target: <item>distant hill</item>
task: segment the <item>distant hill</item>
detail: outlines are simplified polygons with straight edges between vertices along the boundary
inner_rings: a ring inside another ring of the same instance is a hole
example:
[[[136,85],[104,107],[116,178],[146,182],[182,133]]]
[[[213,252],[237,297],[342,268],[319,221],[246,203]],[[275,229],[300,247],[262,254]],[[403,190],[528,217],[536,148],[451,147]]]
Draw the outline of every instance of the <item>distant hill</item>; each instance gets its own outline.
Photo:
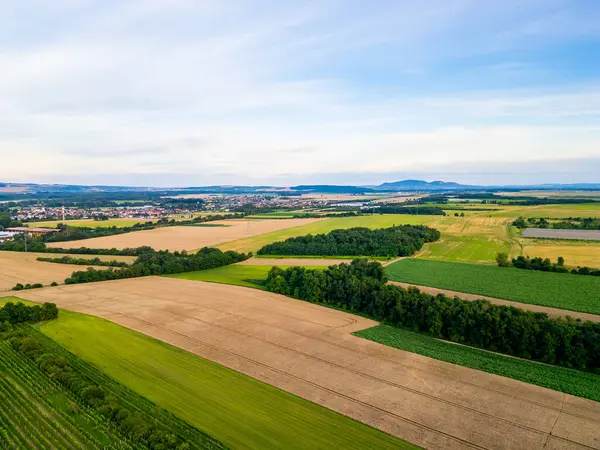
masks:
[[[384,183],[376,187],[376,189],[381,190],[417,191],[443,191],[454,190],[479,189],[483,187],[477,186],[464,185],[453,182],[435,181],[429,182],[421,180],[404,180],[402,181],[390,182]]]

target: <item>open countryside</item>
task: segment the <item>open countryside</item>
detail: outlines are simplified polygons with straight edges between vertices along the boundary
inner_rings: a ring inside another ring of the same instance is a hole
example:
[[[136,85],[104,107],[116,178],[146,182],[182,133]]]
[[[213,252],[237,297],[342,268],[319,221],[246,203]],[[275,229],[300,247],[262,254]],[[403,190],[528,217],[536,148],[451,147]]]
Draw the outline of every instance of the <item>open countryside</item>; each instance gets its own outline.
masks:
[[[414,356],[352,337],[350,333],[372,326],[373,321],[252,289],[161,278],[154,278],[26,292],[26,298],[38,301],[54,301],[61,307],[96,315],[193,352],[343,413],[421,446],[439,448],[489,447],[501,443],[502,448],[540,448],[548,440],[558,447],[566,445],[576,448],[594,443],[595,413],[592,404],[588,405],[573,397],[565,397],[569,413],[559,414],[562,396],[526,384],[474,373],[467,375],[467,370],[439,363],[434,367]],[[586,425],[578,431],[570,427],[582,420]],[[467,384],[457,381],[464,376],[472,380]],[[78,298],[72,303],[64,299],[70,296]],[[178,294],[178,301],[171,300],[175,290]],[[117,291],[119,300],[111,301]],[[226,317],[235,313],[235,321]],[[86,353],[80,345],[79,352]]]
[[[600,0],[516,1],[271,1],[36,1],[2,2],[0,35],[0,450],[600,450],[600,64]]]

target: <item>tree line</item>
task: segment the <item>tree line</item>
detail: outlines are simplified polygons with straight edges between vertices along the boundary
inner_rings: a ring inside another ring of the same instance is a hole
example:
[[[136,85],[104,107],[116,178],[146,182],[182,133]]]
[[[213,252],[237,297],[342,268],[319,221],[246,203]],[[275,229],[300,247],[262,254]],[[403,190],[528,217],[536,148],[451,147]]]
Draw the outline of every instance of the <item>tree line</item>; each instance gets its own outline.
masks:
[[[251,255],[230,251],[223,252],[216,248],[205,247],[194,254],[189,254],[185,251],[172,253],[168,251],[153,251],[140,254],[134,263],[126,267],[116,269],[112,268],[101,270],[90,267],[83,271],[75,271],[69,278],[65,279],[65,284],[73,284],[131,278],[154,275],[172,274],[193,271],[204,270],[228,265],[246,260]]]
[[[520,229],[529,228],[540,228],[563,229],[586,230],[600,230],[600,219],[592,217],[568,217],[570,218],[557,219],[550,221],[546,218],[540,217],[542,218],[531,217],[526,219],[523,217],[519,217],[513,221],[512,225]]]
[[[223,447],[220,443],[205,435],[202,442],[194,442],[174,432],[167,426],[146,412],[111,392],[107,387],[90,378],[77,367],[70,364],[72,358],[65,358],[48,345],[30,328],[15,328],[5,325],[0,334],[0,338],[9,342],[12,349],[29,361],[41,371],[40,375],[48,377],[72,394],[75,399],[86,408],[90,408],[105,418],[111,425],[119,436],[125,437],[137,446],[154,450],[189,450],[193,448],[209,448],[218,449]],[[74,403],[70,408],[78,408]]]
[[[519,269],[543,271],[545,272],[568,273],[582,275],[600,276],[600,269],[596,269],[585,266],[578,266],[577,268],[569,269],[565,266],[565,261],[563,257],[559,256],[556,262],[552,262],[549,258],[523,256],[519,256],[509,261],[507,253],[498,253],[496,260],[499,267],[514,267]]]
[[[98,257],[92,258],[76,258],[69,256],[65,256],[58,258],[42,257],[38,257],[36,261],[55,263],[75,265],[97,266],[116,267],[127,267],[129,264],[126,262],[113,260],[109,261],[102,260]]]
[[[378,263],[356,258],[351,264],[342,264],[323,270],[312,270],[296,266],[285,270],[274,266],[269,273],[265,284],[268,290],[301,299],[356,311],[392,325],[428,334],[434,337],[519,357],[572,368],[600,373],[600,324],[580,321],[569,318],[550,318],[544,313],[537,313],[503,305],[496,305],[484,300],[468,301],[439,294],[435,296],[424,293],[413,287],[406,289],[393,285],[389,285],[383,267]]]
[[[429,227],[420,225],[403,225],[374,230],[360,227],[334,230],[327,234],[308,235],[290,238],[284,241],[275,242],[264,246],[257,253],[261,255],[300,255],[323,256],[370,256],[385,257],[408,256],[421,249],[424,243],[433,242],[440,238],[439,231]]]
[[[55,304],[47,302],[41,305],[37,305],[29,306],[25,305],[21,302],[16,303],[8,302],[0,308],[0,325],[5,324],[33,323],[47,320],[56,319],[58,316],[58,310]],[[6,329],[6,324],[2,326]]]

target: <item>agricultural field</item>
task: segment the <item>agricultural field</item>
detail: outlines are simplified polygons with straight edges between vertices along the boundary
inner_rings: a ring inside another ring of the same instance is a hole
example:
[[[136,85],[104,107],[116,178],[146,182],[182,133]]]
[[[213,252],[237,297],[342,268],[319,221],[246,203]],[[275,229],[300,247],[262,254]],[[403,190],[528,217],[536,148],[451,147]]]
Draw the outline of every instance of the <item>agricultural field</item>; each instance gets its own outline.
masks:
[[[139,441],[129,437],[97,407],[86,404],[80,396],[29,359],[13,349],[10,341],[0,341],[0,414],[2,426],[0,430],[0,441],[2,448],[35,449],[47,448],[100,449],[140,449],[148,448]],[[45,357],[62,361],[64,365],[70,368],[71,375],[94,385],[108,394],[119,398],[121,407],[148,424],[160,423],[160,431],[174,433],[179,436],[179,442],[185,441],[196,448],[217,450],[224,447],[213,439],[111,379],[97,369],[66,350],[30,326],[21,326],[21,330],[31,340],[42,346]],[[0,299],[2,307],[7,301],[18,302],[22,299],[6,297]]]
[[[213,225],[230,225],[221,227],[215,226],[210,227],[178,226],[163,227],[150,230],[138,231],[117,235],[73,241],[48,243],[48,247],[61,248],[77,248],[81,247],[96,248],[115,248],[119,249],[146,246],[150,246],[156,250],[194,250],[202,247],[216,245],[231,240],[253,236],[302,225],[312,224],[321,219],[257,220],[237,220],[233,220],[212,222]]]
[[[417,449],[412,445],[332,411],[188,352],[97,317],[61,310],[59,319],[35,326],[44,334],[123,385],[152,401],[233,448],[261,449],[270,448],[339,448],[360,449],[364,448]],[[181,337],[176,345],[183,346]]]
[[[559,229],[525,228],[522,232],[521,236],[524,238],[551,239],[571,240],[600,241],[600,230],[583,230]]]
[[[452,290],[455,291],[481,295],[524,303],[593,314],[600,314],[600,277],[525,270],[521,269],[426,260],[410,258],[396,262],[386,267],[387,272],[390,280],[412,284]]]
[[[42,374],[33,364],[17,354],[7,341],[0,342],[0,424],[0,445],[4,448],[32,449],[60,447],[65,448],[113,449],[120,448],[118,439],[113,438],[104,420],[96,414],[78,406],[71,406],[72,413],[68,411],[69,405],[76,405],[69,393]]]
[[[600,402],[600,390],[598,390],[599,376],[594,374],[557,366],[551,366],[532,361],[507,356],[476,348],[443,341],[425,334],[413,332],[405,329],[384,325],[380,325],[375,327],[355,332],[354,335],[395,348],[451,363],[499,375]]]
[[[32,227],[37,227],[56,228],[58,224],[62,223],[74,227],[104,228],[115,227],[129,227],[139,223],[155,222],[159,219],[131,218],[111,218],[107,220],[84,219],[74,220],[57,220],[49,221],[31,222],[26,225]],[[173,219],[177,221],[190,219],[191,214],[184,216],[171,217],[168,219]],[[193,216],[200,216],[203,214],[194,213]]]
[[[152,277],[24,292],[25,297],[38,301],[56,301],[59,306],[98,316],[187,350],[294,394],[290,395],[212,363],[113,324],[86,315],[64,314],[62,319],[40,325],[40,330],[117,380],[178,415],[214,437],[233,447],[338,448],[397,448],[402,444],[388,436],[293,396],[297,395],[426,448],[462,449],[466,447],[501,448],[581,448],[597,446],[599,404],[575,397],[396,349],[350,335],[377,324],[362,317],[254,289],[174,279]],[[260,396],[250,396],[256,386],[261,388]],[[279,396],[277,401],[268,394]]]
[[[571,204],[553,204],[545,205],[523,206],[521,205],[507,206],[501,211],[489,213],[494,217],[539,217],[561,218],[576,217],[600,217],[600,201],[593,203]]]
[[[83,270],[82,266],[66,264],[60,264],[36,261],[38,257],[61,257],[66,255],[60,254],[35,253],[11,252],[0,251],[0,291],[12,289],[17,283],[26,284],[40,283],[46,285],[55,282],[60,284],[76,270]],[[135,258],[131,257],[115,256],[97,256],[102,260],[115,260],[127,262],[132,262]],[[78,255],[78,258],[93,258],[97,255]]]
[[[445,244],[433,251],[433,257],[463,258],[488,256],[492,261],[499,248],[503,249],[510,245],[507,235],[505,219],[474,216],[470,217],[393,215],[373,215],[354,217],[330,218],[307,225],[255,236],[218,245],[223,250],[251,251],[255,252],[266,244],[298,236],[309,234],[327,233],[335,229],[343,229],[355,227],[382,228],[405,224],[414,225],[426,225],[441,231],[443,243],[445,239],[451,239],[457,236],[476,236],[485,250],[473,255],[469,242],[452,246],[447,250],[454,253],[447,256]],[[441,244],[435,243],[425,247],[438,246]],[[427,258],[427,249],[423,254]]]
[[[600,243],[596,242],[568,241],[547,240],[535,239],[521,239],[522,253],[525,256],[549,258],[555,262],[559,256],[565,257],[566,265],[570,267],[585,266],[596,268],[600,268]]]
[[[105,220],[95,220],[91,219],[69,220],[61,221],[63,220],[45,221],[28,223],[27,225],[31,227],[56,228],[58,224],[62,223],[74,227],[106,228],[113,227],[127,227],[132,226],[138,223],[142,223],[150,221],[154,221],[157,219],[111,219]]]

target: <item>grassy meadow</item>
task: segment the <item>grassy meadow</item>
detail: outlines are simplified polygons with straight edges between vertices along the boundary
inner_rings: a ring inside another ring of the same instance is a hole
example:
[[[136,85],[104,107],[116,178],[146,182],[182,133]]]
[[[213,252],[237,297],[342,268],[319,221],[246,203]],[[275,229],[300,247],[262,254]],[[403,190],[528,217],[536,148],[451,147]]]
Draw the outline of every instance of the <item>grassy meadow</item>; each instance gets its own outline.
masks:
[[[358,331],[354,335],[402,350],[418,354],[451,363],[533,384],[577,396],[600,401],[600,391],[598,387],[600,380],[600,375],[540,363],[507,356],[471,347],[464,346],[439,340],[427,335],[385,325],[380,325],[369,329]]]
[[[395,262],[386,268],[390,280],[481,295],[519,302],[593,314],[600,314],[600,277],[544,272],[501,267],[425,260],[411,258]]]
[[[265,265],[261,266],[241,265],[235,264],[212,269],[171,275],[167,275],[168,277],[175,278],[198,281],[203,281],[243,286],[261,289],[265,290],[264,283],[272,266]],[[306,266],[307,269],[312,269],[323,270],[327,267],[319,266]],[[280,267],[284,269],[290,267],[282,264]],[[285,259],[281,261],[285,264]]]
[[[268,448],[391,448],[416,448],[393,437],[334,412],[197,356],[105,320],[61,309],[59,319],[35,326],[43,333],[81,358],[89,362],[120,383],[140,394],[229,446],[233,448],[263,449]]]

